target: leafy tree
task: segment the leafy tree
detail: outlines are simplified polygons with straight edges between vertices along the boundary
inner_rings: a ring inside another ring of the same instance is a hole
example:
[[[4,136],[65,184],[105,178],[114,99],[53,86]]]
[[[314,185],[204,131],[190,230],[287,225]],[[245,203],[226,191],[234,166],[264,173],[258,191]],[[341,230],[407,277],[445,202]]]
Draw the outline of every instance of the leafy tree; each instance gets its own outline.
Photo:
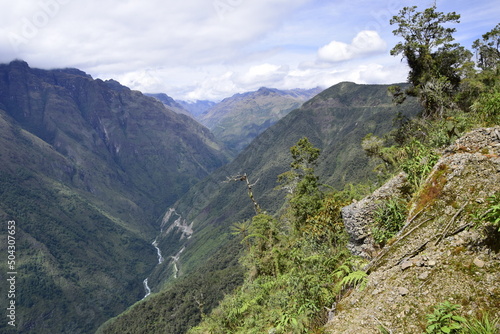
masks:
[[[320,154],[320,150],[312,145],[313,144],[305,137],[299,140],[296,145],[292,146],[290,150],[293,160],[291,164],[291,170],[278,176],[278,181],[282,183],[282,187],[288,190],[290,194],[290,204],[295,220],[295,230],[300,231],[302,226],[310,217],[314,216],[321,207],[321,201],[323,194],[319,188],[320,185],[317,177],[314,173],[314,167]]]
[[[482,35],[482,40],[478,39],[474,42],[472,46],[476,53],[477,63],[478,67],[484,70],[498,70],[498,66],[500,62],[500,22],[496,27],[486,34]]]
[[[394,16],[389,23],[397,24],[398,28],[393,31],[395,35],[403,37],[404,41],[397,44],[391,51],[391,55],[402,55],[407,61],[410,68],[408,80],[412,86],[405,91],[406,95],[418,96],[424,107],[423,116],[443,116],[445,109],[449,106],[453,92],[457,89],[462,78],[462,72],[471,57],[471,53],[454,41],[453,34],[457,29],[449,27],[444,27],[443,24],[454,22],[459,23],[460,16],[454,12],[446,14],[436,11],[436,6],[429,7],[422,12],[416,12],[417,6],[403,7],[398,16]],[[402,101],[400,90],[395,89],[397,100]]]

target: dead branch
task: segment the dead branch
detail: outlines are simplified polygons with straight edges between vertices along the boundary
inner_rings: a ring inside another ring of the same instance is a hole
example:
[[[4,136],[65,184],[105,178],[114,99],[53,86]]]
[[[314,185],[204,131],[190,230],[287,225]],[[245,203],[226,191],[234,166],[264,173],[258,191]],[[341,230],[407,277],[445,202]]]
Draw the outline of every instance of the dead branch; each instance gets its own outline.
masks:
[[[224,181],[225,183],[241,181],[245,181],[246,182],[248,194],[253,203],[256,214],[260,214],[261,213],[261,209],[254,197],[252,188],[259,180],[258,178],[256,182],[250,184],[248,177],[246,173],[242,173],[244,174],[235,175],[237,176],[226,177],[226,181]]]
[[[448,230],[452,224],[463,210],[468,203],[467,201],[456,213],[452,218],[443,231],[441,235],[438,239],[435,244],[436,246],[447,236]]]
[[[414,227],[409,231],[403,235],[399,237],[398,238],[393,244],[387,247],[373,260],[366,266],[364,270],[368,273],[371,271],[386,254],[386,253],[402,240],[418,228],[422,226],[425,223],[433,219],[433,217],[425,220],[421,222]]]

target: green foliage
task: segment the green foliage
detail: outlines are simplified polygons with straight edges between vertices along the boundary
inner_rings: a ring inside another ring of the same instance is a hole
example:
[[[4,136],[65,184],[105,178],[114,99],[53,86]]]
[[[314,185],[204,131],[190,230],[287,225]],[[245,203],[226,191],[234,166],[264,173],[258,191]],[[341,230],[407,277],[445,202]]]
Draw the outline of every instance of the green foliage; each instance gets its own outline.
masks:
[[[348,275],[342,278],[338,285],[342,288],[340,289],[345,289],[351,287],[357,287],[361,291],[366,287],[368,274],[364,271],[358,270],[348,274]]]
[[[305,222],[310,218],[314,216],[321,207],[321,201],[323,194],[319,187],[318,177],[314,173],[314,167],[317,163],[320,154],[320,150],[312,145],[308,138],[303,137],[295,145],[290,148],[291,155],[293,160],[290,166],[293,169],[278,176],[278,181],[282,183],[282,187],[288,189],[290,194],[289,201],[291,207],[295,218],[294,227],[297,232],[301,231]]]
[[[487,200],[490,204],[489,208],[484,216],[485,221],[492,223],[494,225],[498,226],[498,230],[500,233],[500,193],[497,193],[487,198]]]
[[[392,168],[397,165],[398,158],[400,158],[401,151],[396,148],[395,146],[385,147],[386,142],[385,140],[374,135],[370,133],[362,139],[361,145],[366,154],[370,157],[380,158],[384,162],[386,167]]]
[[[377,327],[380,333],[383,334],[392,334],[392,331],[388,329],[384,326],[381,324],[380,323]]]
[[[491,92],[486,92],[480,95],[478,99],[474,103],[471,107],[471,109],[477,112],[484,114],[487,118],[500,119],[500,91],[497,87],[497,89]]]
[[[301,171],[305,174],[313,172],[312,166],[316,165],[318,159],[320,154],[320,150],[312,145],[312,144],[307,137],[303,137],[295,145],[290,148],[291,155],[293,159],[291,166],[293,169]]]
[[[17,232],[16,237],[19,254],[17,264],[17,271],[23,274],[18,277],[18,285],[21,289],[16,302],[16,312],[19,317],[18,325],[23,328],[28,322],[34,326],[41,326],[37,319],[45,315],[43,322],[45,327],[36,328],[38,333],[64,332],[69,327],[75,331],[93,332],[98,324],[119,313],[142,296],[144,292],[140,283],[151,269],[156,259],[155,253],[148,242],[140,239],[133,233],[118,225],[108,213],[100,211],[77,193],[59,184],[48,182],[29,170],[20,168],[18,173],[12,175],[0,171],[0,214],[7,222],[7,218],[16,220]],[[7,236],[6,224],[1,224],[0,233]],[[0,250],[4,250],[4,243],[0,243]],[[143,263],[150,260],[151,266]],[[47,332],[42,328],[51,328]],[[48,308],[52,312],[47,315]],[[0,326],[0,332],[5,328]]]
[[[407,174],[409,184],[415,189],[418,189],[440,157],[428,146],[417,140],[413,140],[404,147],[404,150],[407,158],[403,160],[401,164],[401,169]]]
[[[147,298],[139,302],[117,317],[110,320],[98,329],[97,334],[119,334],[123,333],[146,334],[154,333],[171,334],[186,333],[189,328],[196,325],[217,306],[224,295],[231,293],[243,283],[243,269],[238,262],[238,258],[241,253],[241,246],[238,239],[234,238],[227,243],[221,246],[214,256],[189,275],[179,277],[174,284],[168,286],[160,292],[152,294]],[[233,312],[238,311],[234,308]]]
[[[322,206],[314,216],[307,219],[301,230],[302,234],[306,237],[317,242],[324,242],[333,245],[342,245],[345,241],[344,226],[341,214],[341,208],[349,204],[352,195],[347,195],[345,191],[343,192],[335,192],[326,196],[326,197],[322,202]]]
[[[493,70],[497,69],[500,62],[500,53],[499,49],[500,45],[500,24],[496,24],[498,25],[490,31],[482,36],[482,40],[478,39],[474,42],[472,47],[476,51],[478,60],[477,62],[479,67],[483,70]]]
[[[486,312],[481,319],[468,319],[464,322],[463,327],[463,334],[500,334],[500,318],[493,319],[495,320],[490,320],[488,315]]]
[[[372,228],[372,235],[376,243],[384,245],[387,241],[397,234],[404,225],[407,215],[407,201],[402,198],[394,197],[396,198],[391,198],[381,203],[380,207],[375,211],[373,227]]]
[[[397,44],[391,51],[391,55],[402,55],[407,61],[410,68],[408,80],[412,86],[404,92],[408,95],[418,96],[424,108],[423,117],[442,117],[453,101],[452,97],[461,80],[461,70],[469,61],[472,54],[456,43],[451,43],[454,41],[453,34],[457,29],[444,26],[450,23],[458,23],[460,16],[454,12],[446,14],[436,11],[435,5],[420,12],[416,11],[417,7],[404,7],[399,14],[391,19],[390,24],[397,24],[398,28],[392,32],[396,35],[402,37],[404,41]],[[401,90],[392,88],[397,100],[401,101]]]
[[[455,311],[459,309],[460,305],[452,304],[448,301],[438,304],[435,308],[432,314],[427,315],[427,321],[426,334],[434,334],[447,333],[445,334],[461,333],[464,322],[467,320],[455,314]]]
[[[308,333],[312,329],[321,327],[326,321],[325,307],[329,308],[345,290],[357,287],[361,289],[366,285],[367,274],[359,269],[362,263],[352,258],[346,247],[347,239],[339,209],[351,200],[353,194],[359,194],[359,190],[354,186],[346,187],[345,191],[308,199],[315,209],[304,216],[293,201],[297,197],[308,195],[300,189],[300,183],[310,183],[306,176],[314,172],[312,166],[319,157],[319,150],[315,149],[305,138],[290,150],[294,159],[292,173],[299,175],[300,180],[290,201],[292,217],[284,216],[278,219],[266,214],[259,214],[253,217],[249,225],[240,223],[233,225],[235,230],[242,235],[247,234],[242,241],[247,247],[240,261],[248,271],[244,284],[233,294],[225,298],[218,307],[197,327],[192,329],[189,333],[262,333],[270,330],[276,333]],[[314,188],[318,189],[318,184],[314,182]],[[301,222],[300,226],[295,225],[297,221]]]
[[[250,275],[254,278],[260,275],[275,275],[279,270],[278,260],[277,258],[278,254],[272,251],[274,246],[279,240],[279,230],[278,221],[272,217],[266,214],[258,214],[252,218],[251,222],[248,229],[249,234],[241,241],[248,247],[248,253],[242,257],[242,263],[249,269]]]

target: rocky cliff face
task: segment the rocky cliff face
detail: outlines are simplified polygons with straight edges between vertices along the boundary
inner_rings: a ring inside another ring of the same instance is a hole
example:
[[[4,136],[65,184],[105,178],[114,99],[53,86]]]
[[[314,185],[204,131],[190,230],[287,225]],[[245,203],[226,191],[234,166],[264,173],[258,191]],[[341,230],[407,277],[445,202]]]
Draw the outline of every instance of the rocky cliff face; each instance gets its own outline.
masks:
[[[144,296],[143,282],[158,261],[152,242],[160,227],[160,218],[166,206],[174,202],[192,185],[225,162],[226,158],[209,130],[189,118],[167,109],[158,101],[121,85],[115,81],[95,80],[77,69],[43,70],[30,68],[25,62],[17,61],[0,67],[0,221],[16,221],[16,240],[18,248],[18,286],[20,291],[16,301],[17,328],[19,332],[54,333],[91,333],[104,321],[117,314]],[[3,282],[7,271],[7,261],[0,263],[0,275]],[[0,224],[0,235],[7,236],[7,224]],[[1,254],[7,254],[7,244],[2,241],[0,247]],[[0,324],[0,332],[7,333],[8,327],[3,320]],[[5,310],[7,299],[0,298],[0,307]]]
[[[71,166],[61,167],[67,170],[67,178],[73,185],[99,196],[107,193],[106,189],[119,187],[155,216],[159,215],[158,207],[172,203],[192,185],[226,162],[225,156],[209,130],[184,115],[180,115],[166,108],[158,101],[121,85],[115,81],[94,80],[88,75],[76,69],[50,70],[31,69],[25,62],[15,61],[8,65],[0,65],[0,106],[20,127],[38,137],[70,161]],[[49,174],[53,168],[47,168]]]
[[[420,190],[413,198],[405,227],[390,245],[386,246],[368,265],[368,285],[364,291],[353,291],[338,304],[336,314],[327,327],[329,333],[380,333],[378,326],[382,325],[392,333],[422,333],[425,329],[426,320],[425,315],[433,312],[433,306],[446,300],[461,305],[460,314],[467,316],[480,316],[487,312],[493,317],[500,317],[500,232],[480,218],[488,209],[488,197],[500,191],[500,127],[475,130],[465,135],[445,150],[443,155]],[[355,239],[359,229],[352,229],[351,236]]]
[[[380,206],[383,201],[393,198],[399,197],[403,197],[404,189],[406,186],[407,177],[405,173],[400,173],[370,195],[357,202],[352,203],[341,210],[345,227],[350,237],[348,245],[349,250],[355,255],[371,260],[378,250],[371,235],[371,228],[374,222],[374,214]]]

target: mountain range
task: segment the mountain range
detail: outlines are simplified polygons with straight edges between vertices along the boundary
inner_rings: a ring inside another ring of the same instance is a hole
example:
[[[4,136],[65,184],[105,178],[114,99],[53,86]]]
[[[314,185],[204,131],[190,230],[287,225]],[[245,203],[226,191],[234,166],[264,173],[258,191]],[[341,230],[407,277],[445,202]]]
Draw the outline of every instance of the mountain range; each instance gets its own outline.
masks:
[[[146,94],[156,98],[172,110],[182,114],[188,114],[210,129],[216,138],[235,156],[239,153],[257,136],[291,111],[298,108],[306,101],[321,92],[322,88],[283,90],[263,87],[255,91],[236,94],[217,103],[208,101],[198,101],[194,102],[178,101],[163,93],[157,94]]]
[[[181,324],[174,320],[165,322],[165,318],[188,318],[194,321],[202,317],[194,299],[205,305],[204,313],[208,312],[227,291],[221,288],[227,285],[232,288],[236,273],[242,272],[237,263],[231,262],[230,258],[237,257],[239,249],[231,235],[231,224],[249,219],[255,212],[244,182],[226,182],[228,177],[246,174],[251,185],[255,199],[264,210],[271,214],[278,213],[286,198],[283,190],[276,190],[278,175],[290,169],[291,158],[289,150],[301,137],[308,137],[314,145],[321,150],[321,158],[316,169],[322,183],[340,190],[348,183],[367,182],[377,183],[377,175],[373,170],[375,166],[363,152],[360,142],[368,134],[383,135],[394,127],[393,119],[400,113],[412,118],[421,108],[414,99],[399,106],[394,105],[387,85],[361,85],[345,82],[330,87],[291,112],[261,134],[233,160],[190,189],[183,197],[167,210],[163,218],[164,227],[157,236],[158,245],[165,257],[170,259],[156,266],[151,277],[151,284],[156,294],[131,308],[124,314],[106,324],[101,333],[118,333],[126,328],[133,328],[138,333],[146,333],[134,320],[144,316],[144,311],[154,309],[150,316],[157,317],[147,330],[153,332],[163,330],[169,333],[183,332],[189,324]],[[191,292],[184,299],[177,291],[178,285]],[[206,265],[218,258],[219,265]],[[217,277],[216,284],[209,277]],[[213,284],[206,287],[207,280]],[[225,275],[229,270],[233,275]]]
[[[252,140],[269,127],[293,110],[298,108],[306,101],[321,92],[322,88],[317,88],[306,90],[301,89],[289,90],[281,90],[262,87],[257,91],[238,94],[223,100],[210,109],[200,117],[200,122],[209,128],[219,140],[225,144],[228,149],[236,154],[242,151]]]
[[[361,85],[345,82],[336,85],[303,102],[318,91],[282,91],[266,88],[234,96],[206,109],[201,117],[214,132],[183,112],[185,106],[165,95],[151,97],[130,89],[113,80],[102,81],[76,69],[43,70],[31,68],[23,61],[0,65],[0,216],[3,221],[16,220],[19,255],[17,264],[19,294],[16,300],[17,330],[21,333],[108,333],[131,331],[181,333],[198,322],[219,300],[242,282],[242,271],[237,259],[242,246],[231,236],[231,224],[250,218],[255,213],[244,183],[226,182],[228,177],[245,174],[252,184],[256,200],[267,213],[278,213],[284,202],[283,190],[275,190],[277,176],[290,168],[289,148],[304,136],[322,151],[316,170],[324,185],[338,189],[351,182],[377,181],[374,165],[363,152],[359,142],[369,133],[381,136],[394,128],[393,118],[399,114],[411,117],[419,112],[420,106],[411,98],[404,105],[394,106],[386,85]],[[8,333],[10,329],[3,318],[0,328]],[[9,271],[2,262],[0,276]],[[152,289],[153,294],[144,299],[146,289]],[[7,228],[3,223],[1,233],[6,236]],[[2,244],[0,251],[6,254],[6,245]],[[147,326],[142,320],[147,315]]]
[[[228,161],[222,147],[208,129],[189,117],[175,113],[156,100],[121,85],[114,80],[102,81],[76,69],[43,70],[31,68],[23,61],[0,65],[0,216],[3,222],[16,221],[18,289],[16,314],[17,320],[16,333],[90,333],[105,320],[121,312],[127,307],[144,296],[143,282],[157,262],[157,255],[152,243],[165,207],[171,205],[192,186]],[[6,333],[10,327],[5,324],[6,317],[2,317],[0,328]],[[5,281],[6,265],[2,260],[0,277]],[[2,223],[2,235],[6,235],[6,225]],[[6,254],[6,244],[2,243],[2,254]],[[2,308],[6,307],[6,299],[2,297]]]

